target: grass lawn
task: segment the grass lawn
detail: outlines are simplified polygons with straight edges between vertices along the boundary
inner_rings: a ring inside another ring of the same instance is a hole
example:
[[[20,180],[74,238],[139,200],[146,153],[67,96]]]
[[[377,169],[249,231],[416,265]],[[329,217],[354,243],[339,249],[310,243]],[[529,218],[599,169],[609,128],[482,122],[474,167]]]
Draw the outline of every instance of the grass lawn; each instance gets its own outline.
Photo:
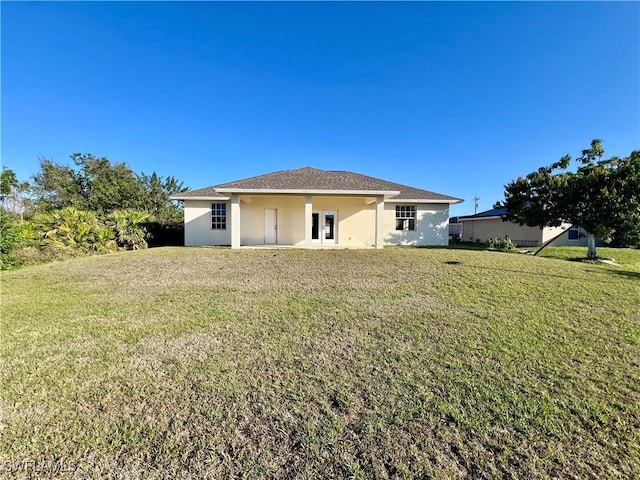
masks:
[[[396,248],[380,250],[238,250],[205,248],[164,248],[64,261],[2,273],[2,392],[0,436],[0,476],[7,478],[497,478],[640,478],[640,251],[624,251],[625,258],[604,252],[622,263],[620,267],[486,251]]]
[[[617,248],[597,247],[597,254],[599,259],[611,259],[624,268],[621,270],[628,270],[640,272],[640,250],[636,250],[627,248]],[[585,261],[587,249],[586,247],[547,247],[541,251],[539,255],[543,257],[563,259],[573,261]]]

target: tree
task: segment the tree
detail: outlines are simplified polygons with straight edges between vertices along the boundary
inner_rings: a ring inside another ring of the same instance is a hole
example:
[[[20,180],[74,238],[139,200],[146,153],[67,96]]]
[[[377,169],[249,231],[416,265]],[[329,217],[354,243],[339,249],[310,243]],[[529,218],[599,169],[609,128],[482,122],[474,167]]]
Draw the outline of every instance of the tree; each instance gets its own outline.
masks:
[[[34,191],[40,211],[50,212],[70,206],[83,211],[93,211],[104,216],[116,210],[136,210],[143,211],[151,215],[155,221],[164,224],[175,224],[183,222],[181,206],[168,198],[173,194],[187,190],[174,176],[163,177],[154,172],[150,175],[143,174],[137,176],[125,163],[114,163],[106,157],[97,157],[91,154],[76,153],[71,155],[75,168],[57,164],[43,157],[40,162],[40,170],[34,177]]]
[[[24,212],[29,202],[24,199],[24,194],[29,191],[30,186],[28,182],[19,182],[16,175],[12,169],[3,166],[2,171],[0,174],[0,202],[4,210],[15,214],[19,214],[21,219]]]
[[[186,190],[182,182],[178,181],[174,176],[164,178],[154,172],[150,175],[147,175],[143,172],[137,177],[145,193],[144,198],[144,210],[154,217],[156,221],[163,224],[172,223],[182,223],[182,210],[178,203],[170,200],[169,196]]]
[[[45,158],[40,158],[40,171],[33,176],[33,187],[37,208],[44,211],[51,211],[67,207],[74,207],[80,209],[84,209],[86,205],[82,195],[81,182],[78,173],[70,167],[56,164]]]
[[[46,211],[51,211],[67,207],[73,207],[79,210],[87,210],[105,214],[115,209],[122,208],[141,208],[144,202],[144,190],[131,169],[123,163],[113,163],[106,157],[99,158],[89,154],[74,153],[70,156],[77,168],[56,164],[47,159],[41,159],[40,172],[34,176],[34,189],[38,199],[39,206]]]
[[[622,159],[614,158],[616,173],[612,183],[612,192],[614,192],[617,203],[612,214],[614,231],[612,237],[617,245],[631,245],[640,246],[640,149],[631,153],[629,157]]]
[[[18,186],[18,181],[15,172],[7,167],[3,166],[2,171],[0,175],[0,194],[3,201],[11,192],[12,188]]]
[[[604,154],[601,140],[594,139],[589,149],[582,150],[582,155],[576,159],[579,165],[575,172],[568,171],[572,156],[566,155],[548,167],[542,167],[524,177],[520,177],[505,186],[505,201],[500,205],[507,208],[507,220],[523,225],[534,226],[558,226],[566,222],[581,227],[587,231],[588,259],[597,259],[595,237],[608,241],[615,237],[637,242],[640,231],[640,150],[633,151],[627,158],[613,157],[607,160],[601,160]]]
[[[144,199],[144,192],[133,171],[125,163],[113,163],[106,157],[99,158],[89,154],[74,153],[70,156],[79,169],[79,176],[82,195],[86,203],[86,209],[102,213],[107,213],[117,209],[139,209],[143,207]]]
[[[164,178],[155,173],[136,175],[125,163],[114,163],[107,158],[86,154],[76,153],[71,155],[73,166],[61,165],[45,158],[40,158],[40,170],[33,177],[33,189],[26,182],[20,183],[12,169],[3,168],[0,178],[0,269],[36,261],[45,260],[71,254],[105,253],[121,249],[134,249],[147,248],[151,240],[155,246],[182,243],[183,227],[181,206],[169,198],[172,194],[187,190],[174,176]],[[29,202],[18,194],[28,191],[36,206],[27,222],[22,220],[21,213]],[[7,205],[16,205],[17,197],[22,210],[8,210]]]

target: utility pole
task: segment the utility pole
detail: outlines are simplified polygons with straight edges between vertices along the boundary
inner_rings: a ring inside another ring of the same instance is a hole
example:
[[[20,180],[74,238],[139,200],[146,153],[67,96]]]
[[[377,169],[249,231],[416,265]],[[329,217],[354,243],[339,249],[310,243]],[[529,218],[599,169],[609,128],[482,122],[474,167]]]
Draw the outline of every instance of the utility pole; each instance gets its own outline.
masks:
[[[472,199],[474,200],[474,214],[477,214],[477,210],[479,205],[479,202],[480,198],[476,196]]]

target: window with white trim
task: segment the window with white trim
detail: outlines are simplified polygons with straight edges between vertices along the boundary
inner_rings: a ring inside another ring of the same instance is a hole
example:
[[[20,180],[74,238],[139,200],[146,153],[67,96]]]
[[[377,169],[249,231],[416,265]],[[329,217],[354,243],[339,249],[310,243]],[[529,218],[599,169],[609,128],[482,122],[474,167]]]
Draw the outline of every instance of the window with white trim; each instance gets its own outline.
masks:
[[[404,231],[415,230],[416,209],[416,205],[396,205],[396,231]]]
[[[212,219],[212,230],[226,230],[226,210],[227,206],[226,203],[212,203],[211,209]]]

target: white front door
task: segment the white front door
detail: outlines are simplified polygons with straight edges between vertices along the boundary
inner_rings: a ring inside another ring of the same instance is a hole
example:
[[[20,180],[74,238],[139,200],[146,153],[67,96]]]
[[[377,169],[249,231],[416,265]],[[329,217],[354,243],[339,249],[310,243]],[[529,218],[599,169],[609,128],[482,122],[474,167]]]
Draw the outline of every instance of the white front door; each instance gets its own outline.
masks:
[[[334,211],[325,211],[321,212],[314,212],[312,215],[312,243],[331,244],[335,244],[337,239],[337,213]]]
[[[265,212],[265,232],[264,236],[266,245],[277,244],[277,209],[266,208],[264,212]]]

